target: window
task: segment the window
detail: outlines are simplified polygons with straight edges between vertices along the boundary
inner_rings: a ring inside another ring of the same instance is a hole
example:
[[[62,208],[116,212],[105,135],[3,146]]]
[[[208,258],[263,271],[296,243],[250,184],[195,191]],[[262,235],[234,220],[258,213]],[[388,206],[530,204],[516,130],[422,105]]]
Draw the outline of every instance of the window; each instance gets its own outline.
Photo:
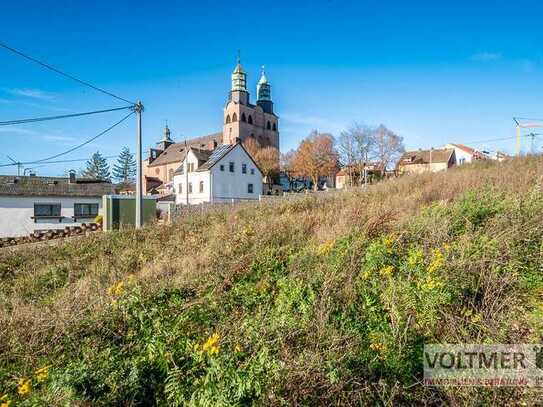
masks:
[[[253,192],[253,185],[254,184],[250,183],[248,185],[248,193],[252,194]]]
[[[179,184],[178,187],[178,193],[182,193],[183,190],[182,185],[183,184]]]
[[[188,166],[188,172],[193,172],[194,170],[194,163],[188,163],[187,168]]]
[[[98,214],[99,205],[96,203],[77,203],[75,204],[74,205],[74,217],[96,217]]]
[[[271,129],[271,125],[270,121],[267,121],[267,126],[266,127],[269,131]]]
[[[224,166],[222,163],[220,166],[220,171],[224,172]]]
[[[57,216],[55,217],[60,217],[61,211],[61,204],[34,204],[34,217],[48,217],[46,216],[52,217]]]
[[[173,169],[169,169],[168,176],[168,181],[172,181],[173,179],[174,174],[174,170]]]
[[[242,173],[245,174],[247,173],[247,166],[246,164],[242,164]]]
[[[244,122],[246,122],[246,117],[245,113],[242,113],[241,117],[241,121]]]
[[[235,112],[232,117],[232,122],[237,122],[237,115]]]
[[[254,175],[255,173],[255,169],[253,168],[252,167],[250,171],[251,175]]]
[[[161,174],[160,173],[160,168],[156,168],[155,173],[157,175]]]
[[[234,162],[229,162],[229,170],[230,172],[234,172]]]
[[[202,193],[204,192],[204,182],[202,181],[200,181],[199,186],[199,192]]]
[[[225,123],[228,124],[231,122],[230,115],[227,115]]]
[[[188,185],[188,194],[192,194],[192,183],[189,182]]]
[[[273,123],[273,127],[272,125],[273,131],[277,131],[277,128],[276,123]]]
[[[251,115],[249,115],[248,118],[248,122],[249,124],[253,124],[253,120]]]

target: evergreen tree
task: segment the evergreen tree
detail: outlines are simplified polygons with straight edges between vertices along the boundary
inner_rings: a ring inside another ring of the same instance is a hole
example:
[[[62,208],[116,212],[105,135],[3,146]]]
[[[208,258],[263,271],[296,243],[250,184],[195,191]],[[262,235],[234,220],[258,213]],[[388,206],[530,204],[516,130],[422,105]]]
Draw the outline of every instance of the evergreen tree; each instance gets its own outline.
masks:
[[[133,154],[129,150],[127,147],[124,147],[121,152],[118,158],[117,162],[113,167],[113,177],[120,182],[126,184],[135,182],[136,170],[136,161]]]
[[[86,166],[82,174],[84,177],[101,179],[102,180],[111,181],[111,177],[108,164],[106,159],[98,152],[97,152],[92,155],[91,159],[87,161]]]

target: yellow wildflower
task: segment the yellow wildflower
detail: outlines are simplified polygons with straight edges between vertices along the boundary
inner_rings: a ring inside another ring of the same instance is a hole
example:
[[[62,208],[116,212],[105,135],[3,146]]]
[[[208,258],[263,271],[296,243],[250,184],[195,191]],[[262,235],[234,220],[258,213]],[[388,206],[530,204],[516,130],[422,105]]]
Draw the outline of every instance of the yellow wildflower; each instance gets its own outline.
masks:
[[[12,402],[9,398],[8,394],[4,394],[1,398],[0,396],[0,407],[10,407],[10,406]]]
[[[317,252],[320,255],[326,255],[330,253],[333,247],[334,243],[334,241],[329,241],[322,244],[318,247]]]
[[[18,381],[18,394],[23,396],[29,393],[31,389],[31,379],[21,378]]]
[[[208,353],[210,355],[214,355],[219,353],[220,347],[218,343],[220,339],[220,336],[216,333],[211,336],[208,339],[203,345],[202,347],[203,351]]]
[[[383,243],[387,249],[391,249],[392,248],[395,241],[396,240],[392,237],[390,236],[383,238]]]
[[[424,257],[423,251],[421,249],[417,248],[417,249],[410,251],[408,258],[408,267],[413,268],[419,265],[422,261]]]
[[[121,281],[115,284],[114,284],[107,289],[109,290],[107,290],[110,295],[119,296],[123,294],[124,290],[124,283]]]
[[[366,271],[364,271],[362,275],[363,280],[364,279],[368,279],[371,275],[370,271],[368,270]]]
[[[41,368],[37,370],[36,369],[35,376],[38,382],[42,382],[48,378],[48,366],[45,366]]]
[[[370,344],[370,348],[375,351],[381,353],[383,353],[385,350],[386,352],[386,347],[383,343],[377,342],[375,342]]]
[[[480,322],[482,319],[482,318],[481,314],[477,313],[475,313],[471,318],[471,322],[474,323]]]
[[[239,353],[241,352],[241,348],[239,344],[236,344],[235,349],[235,351]]]
[[[433,252],[433,256],[432,260],[427,269],[428,274],[429,273],[433,273],[437,271],[441,268],[442,268],[445,263],[445,259],[443,254],[440,249],[434,249]]]
[[[387,277],[392,275],[393,274],[395,270],[394,266],[390,265],[385,267],[380,270],[380,274]]]

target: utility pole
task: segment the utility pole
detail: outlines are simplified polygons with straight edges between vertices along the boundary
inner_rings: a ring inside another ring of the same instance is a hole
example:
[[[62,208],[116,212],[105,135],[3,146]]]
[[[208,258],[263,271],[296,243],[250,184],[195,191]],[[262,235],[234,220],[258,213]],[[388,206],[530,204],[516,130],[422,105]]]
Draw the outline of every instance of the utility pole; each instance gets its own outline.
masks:
[[[144,108],[140,100],[133,108],[136,113],[137,121],[137,135],[136,154],[137,158],[136,179],[136,193],[135,216],[135,229],[141,229],[143,222],[143,202],[142,179],[142,120],[141,116]]]
[[[6,157],[11,160],[13,163],[17,165],[17,176],[20,176],[20,172],[22,167],[22,163],[13,159],[12,157],[8,156]]]

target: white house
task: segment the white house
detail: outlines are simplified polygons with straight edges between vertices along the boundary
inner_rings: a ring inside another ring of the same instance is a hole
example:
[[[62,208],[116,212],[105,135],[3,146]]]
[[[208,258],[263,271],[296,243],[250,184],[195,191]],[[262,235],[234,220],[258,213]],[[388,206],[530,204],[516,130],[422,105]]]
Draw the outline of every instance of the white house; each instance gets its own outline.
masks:
[[[207,202],[227,202],[243,200],[257,200],[262,193],[262,174],[257,165],[240,142],[230,145],[222,145],[211,151],[189,148],[179,167],[174,173],[174,188],[177,204],[197,204]]]
[[[456,162],[454,163],[457,165],[461,165],[470,163],[477,160],[487,159],[486,155],[479,151],[467,146],[460,144],[449,143],[442,147],[448,149],[454,149],[455,151]]]
[[[111,183],[93,179],[76,179],[74,174],[70,174],[69,178],[60,177],[14,176],[0,176],[0,237],[14,237],[25,236],[36,231],[56,229],[63,229],[67,226],[75,226],[85,222],[92,222],[98,214],[102,214],[102,196],[114,193],[114,188]]]

